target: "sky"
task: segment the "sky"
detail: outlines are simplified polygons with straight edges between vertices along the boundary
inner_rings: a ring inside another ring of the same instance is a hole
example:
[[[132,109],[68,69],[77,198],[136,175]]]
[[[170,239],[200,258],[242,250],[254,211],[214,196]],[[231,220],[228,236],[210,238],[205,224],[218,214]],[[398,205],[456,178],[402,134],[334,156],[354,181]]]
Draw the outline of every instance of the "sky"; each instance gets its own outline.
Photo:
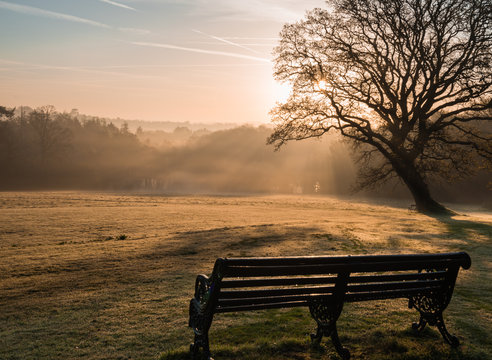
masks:
[[[104,117],[158,121],[183,121],[209,123],[221,122],[258,124],[270,122],[269,112],[276,102],[285,99],[289,89],[272,78],[272,53],[283,25],[301,19],[307,10],[325,6],[321,0],[43,0],[0,0],[0,105],[11,107],[25,105],[33,107],[53,105],[60,111],[70,111],[75,107],[80,113]]]

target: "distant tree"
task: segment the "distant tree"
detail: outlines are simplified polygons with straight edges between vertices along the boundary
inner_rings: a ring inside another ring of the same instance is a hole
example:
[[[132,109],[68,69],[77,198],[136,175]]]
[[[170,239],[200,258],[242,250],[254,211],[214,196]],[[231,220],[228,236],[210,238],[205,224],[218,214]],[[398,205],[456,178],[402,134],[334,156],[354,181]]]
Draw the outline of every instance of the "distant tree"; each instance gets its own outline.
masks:
[[[189,138],[192,134],[192,132],[188,127],[184,126],[179,126],[174,129],[173,134],[175,137],[183,139],[184,138]]]
[[[129,132],[129,127],[127,122],[123,122],[123,124],[121,126],[121,133],[126,134],[130,133]]]
[[[354,142],[360,151],[362,163],[366,164],[360,175],[360,186],[370,186],[396,176],[404,182],[415,199],[417,210],[424,212],[447,212],[445,208],[433,199],[428,188],[429,181],[452,174],[469,174],[492,163],[492,139],[490,129],[492,101],[492,2],[488,0],[329,0],[328,10],[314,9],[301,21],[283,26],[279,45],[275,50],[275,78],[292,84],[293,91],[289,99],[271,111],[276,128],[267,141],[279,147],[287,141],[318,137],[333,130]]]
[[[3,171],[6,171],[6,165],[11,165],[12,151],[14,141],[11,121],[12,117],[13,119],[15,108],[9,109],[3,106],[0,106],[0,165],[3,169]]]
[[[61,125],[59,121],[55,121],[56,110],[51,104],[46,106],[43,106],[36,109],[29,115],[28,123],[32,128],[37,136],[39,142],[39,146],[41,161],[44,162],[53,155],[62,155],[62,152],[66,150],[69,142],[70,132],[67,128]]]
[[[9,109],[3,106],[0,106],[0,120],[6,120],[10,119],[14,116],[15,108],[13,108]]]

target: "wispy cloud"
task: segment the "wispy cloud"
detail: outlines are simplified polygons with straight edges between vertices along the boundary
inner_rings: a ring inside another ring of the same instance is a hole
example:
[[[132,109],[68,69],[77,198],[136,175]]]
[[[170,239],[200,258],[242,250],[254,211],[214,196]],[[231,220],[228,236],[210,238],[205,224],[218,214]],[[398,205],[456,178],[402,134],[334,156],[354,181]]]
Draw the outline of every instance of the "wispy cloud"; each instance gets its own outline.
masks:
[[[139,35],[147,35],[152,33],[150,30],[135,28],[121,27],[117,30],[127,33],[131,33]]]
[[[273,41],[271,40],[276,41],[280,39],[279,37],[223,37],[223,39],[236,40],[256,40]]]
[[[87,19],[67,14],[55,12],[38,8],[25,5],[20,5],[7,2],[3,1],[0,1],[0,8],[6,9],[15,12],[29,15],[38,16],[63,20],[80,23],[103,28],[110,28],[110,26],[102,23]]]
[[[231,57],[246,59],[270,63],[269,59],[253,56],[229,52],[218,51],[195,48],[182,47],[170,44],[157,43],[139,42],[130,42],[134,45],[151,47],[171,49],[176,50],[192,52],[199,53],[224,56]]]
[[[265,47],[272,48],[276,46],[278,44],[274,43],[244,43],[240,45],[246,46],[257,47]],[[217,43],[216,42],[206,41],[186,41],[187,44],[191,44],[210,45],[217,45]],[[259,53],[261,52],[256,52]]]
[[[207,69],[207,68],[242,67],[252,67],[263,66],[263,64],[257,63],[240,63],[218,64],[179,64],[169,65],[161,64],[157,65],[153,64],[112,65],[92,66],[82,66],[76,67],[39,64],[8,60],[0,58],[0,71],[10,72],[14,71],[23,72],[33,70],[54,70],[78,72],[85,72],[98,74],[121,75],[129,75],[133,77],[140,75],[123,72],[119,72],[109,71],[107,70],[120,69],[129,70],[152,69],[185,68]],[[141,75],[143,77],[155,77],[154,73],[153,75]]]
[[[119,3],[114,1],[108,0],[99,0],[102,2],[115,6],[129,10],[136,11],[136,9],[127,5]]]
[[[120,77],[125,77],[141,79],[157,79],[155,78],[167,79],[167,77],[161,77],[153,75],[137,74],[122,72],[109,71],[97,69],[91,67],[75,66],[65,66],[49,65],[14,61],[0,58],[0,64],[4,65],[6,69],[21,71],[38,70],[50,70],[70,72],[76,72],[109,75]]]
[[[231,41],[223,38],[208,34],[205,33],[201,31],[194,29],[191,30],[193,31],[206,36],[214,39],[218,41],[223,42],[230,45],[244,49],[254,53],[260,53],[257,51],[252,49],[245,46]]]
[[[303,16],[306,9],[323,6],[324,0],[307,0],[303,1],[293,0],[254,0],[242,1],[220,0],[195,0],[192,12],[194,15],[212,17],[219,20],[234,21],[273,21],[282,23],[295,21]]]
[[[97,69],[157,69],[180,68],[195,68],[200,69],[205,68],[213,68],[236,67],[251,67],[264,66],[260,63],[233,63],[226,64],[220,63],[222,64],[174,64],[170,65],[168,64],[164,64],[154,65],[156,64],[148,65],[143,64],[139,65],[112,65],[93,67],[84,67],[88,69],[94,68]]]

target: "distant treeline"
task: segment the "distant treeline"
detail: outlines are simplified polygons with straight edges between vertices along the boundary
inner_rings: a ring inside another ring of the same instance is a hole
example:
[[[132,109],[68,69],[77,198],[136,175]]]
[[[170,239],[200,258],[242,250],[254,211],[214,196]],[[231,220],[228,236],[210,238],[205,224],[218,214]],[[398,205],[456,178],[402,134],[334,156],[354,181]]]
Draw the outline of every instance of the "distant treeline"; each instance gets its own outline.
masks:
[[[73,113],[59,113],[51,106],[42,107],[30,112],[15,112],[0,105],[0,190],[61,189],[123,190],[189,194],[204,193],[210,194],[265,193],[316,193],[345,195],[351,193],[357,172],[351,156],[352,148],[335,137],[292,143],[276,152],[265,142],[272,129],[265,126],[254,127],[244,126],[218,131],[194,131],[182,125],[171,132],[159,131],[150,131],[140,128],[133,134],[124,123],[118,127],[99,118],[79,118]],[[435,190],[441,201],[457,201],[474,202],[486,205],[491,202],[492,192],[487,186],[491,173],[483,173],[456,185],[437,184]],[[377,190],[364,191],[365,195],[393,196],[404,197],[408,195],[405,188],[393,182]]]
[[[0,179],[0,188],[5,189],[28,189],[79,188],[90,189],[134,187],[140,176],[151,176],[150,165],[157,163],[157,152],[140,143],[135,134],[130,133],[126,127],[119,128],[96,118],[82,122],[66,113],[57,113],[53,107],[46,106],[20,116],[5,117],[0,123],[0,165],[3,170]]]

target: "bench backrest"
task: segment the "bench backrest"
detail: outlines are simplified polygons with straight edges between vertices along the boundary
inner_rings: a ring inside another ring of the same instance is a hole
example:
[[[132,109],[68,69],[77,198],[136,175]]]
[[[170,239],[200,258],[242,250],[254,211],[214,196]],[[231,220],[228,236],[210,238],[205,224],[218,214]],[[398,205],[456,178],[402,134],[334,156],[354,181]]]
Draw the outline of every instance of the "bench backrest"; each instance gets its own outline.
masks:
[[[384,255],[362,256],[258,258],[223,258],[217,259],[211,278],[215,312],[228,312],[261,309],[306,306],[315,298],[334,296],[346,302],[393,298],[409,298],[418,294],[434,292],[439,292],[450,298],[460,265],[467,270],[471,264],[470,256],[463,252],[457,253],[413,255]]]

